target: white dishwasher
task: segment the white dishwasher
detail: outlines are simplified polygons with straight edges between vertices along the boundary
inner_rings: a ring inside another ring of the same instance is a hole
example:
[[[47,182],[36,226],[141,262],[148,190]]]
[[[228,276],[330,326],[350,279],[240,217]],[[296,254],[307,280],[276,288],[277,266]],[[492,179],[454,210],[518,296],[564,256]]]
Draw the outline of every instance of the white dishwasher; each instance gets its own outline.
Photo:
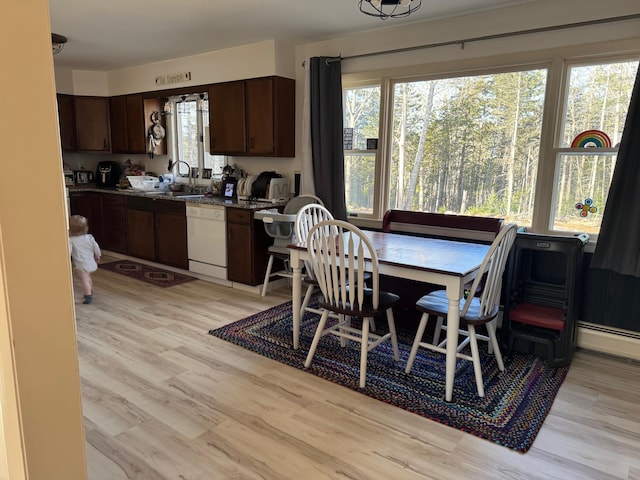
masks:
[[[186,204],[189,271],[225,280],[227,279],[226,229],[225,216],[225,206]]]

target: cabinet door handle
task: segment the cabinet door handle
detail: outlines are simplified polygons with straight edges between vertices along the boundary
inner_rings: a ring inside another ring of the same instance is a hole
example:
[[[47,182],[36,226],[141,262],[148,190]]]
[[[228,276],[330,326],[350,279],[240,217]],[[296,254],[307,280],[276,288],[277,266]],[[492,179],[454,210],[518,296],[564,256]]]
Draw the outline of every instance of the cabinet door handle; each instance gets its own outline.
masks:
[[[255,142],[254,137],[251,137],[250,142],[250,147],[253,149],[255,145]]]

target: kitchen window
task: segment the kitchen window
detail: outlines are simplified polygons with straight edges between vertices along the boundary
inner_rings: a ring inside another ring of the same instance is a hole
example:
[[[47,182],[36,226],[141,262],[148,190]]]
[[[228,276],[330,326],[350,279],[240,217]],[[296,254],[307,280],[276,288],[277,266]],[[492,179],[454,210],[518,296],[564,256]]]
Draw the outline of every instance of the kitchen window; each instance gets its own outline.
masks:
[[[348,76],[343,81],[343,102],[345,137],[345,174],[347,206],[350,217],[381,219],[386,209],[397,209],[501,217],[524,226],[538,225],[541,232],[585,231],[596,238],[604,208],[638,63],[636,54],[626,58],[601,58],[587,62],[557,60],[509,68],[495,65],[493,70],[458,72],[452,75],[413,76],[408,78],[390,76],[366,82],[362,73],[350,85]],[[610,148],[582,149],[571,148],[571,143],[578,134],[590,129],[607,131],[612,143]],[[567,80],[550,82],[549,77]]]
[[[226,156],[209,154],[209,102],[206,94],[174,96],[169,98],[170,112],[168,143],[171,158],[180,160],[189,165],[190,171],[184,163],[178,163],[173,173],[185,176],[190,175],[195,178],[211,179],[211,175],[205,175],[205,169],[209,169],[209,174],[216,175],[222,174],[222,169],[226,164]]]

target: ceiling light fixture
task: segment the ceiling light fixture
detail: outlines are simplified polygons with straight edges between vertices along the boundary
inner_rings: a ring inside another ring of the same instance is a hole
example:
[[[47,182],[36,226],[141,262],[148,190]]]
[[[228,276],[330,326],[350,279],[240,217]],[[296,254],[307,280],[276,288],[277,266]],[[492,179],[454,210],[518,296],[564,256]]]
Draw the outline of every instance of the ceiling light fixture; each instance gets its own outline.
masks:
[[[54,33],[51,34],[52,38],[52,49],[53,55],[56,55],[61,52],[64,46],[67,42],[67,38],[61,35]]]
[[[377,17],[383,20],[390,18],[396,18],[405,17],[416,11],[420,8],[422,0],[358,0],[358,5],[361,12],[371,16]]]

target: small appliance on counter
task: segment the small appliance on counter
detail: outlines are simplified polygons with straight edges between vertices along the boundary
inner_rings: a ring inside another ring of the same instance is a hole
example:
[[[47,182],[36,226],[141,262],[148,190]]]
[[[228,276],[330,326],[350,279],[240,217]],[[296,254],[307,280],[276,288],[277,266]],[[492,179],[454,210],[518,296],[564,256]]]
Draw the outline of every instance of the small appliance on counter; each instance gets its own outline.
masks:
[[[250,192],[248,198],[264,201],[274,202],[288,200],[290,195],[289,184],[289,180],[283,177],[275,171],[266,171],[255,177],[250,176],[246,178],[245,183],[242,187],[244,192]]]
[[[121,169],[119,163],[112,161],[102,161],[98,163],[96,171],[96,185],[99,187],[116,187],[119,182],[121,174]]]
[[[69,167],[65,165],[64,170],[65,186],[67,187],[76,185],[75,184],[75,177],[74,173]]]
[[[273,201],[281,201],[288,200],[290,195],[289,180],[286,178],[272,178],[269,182],[266,194],[266,199]]]
[[[94,182],[94,175],[92,171],[84,170],[73,170],[73,178],[75,185],[89,184]]]

